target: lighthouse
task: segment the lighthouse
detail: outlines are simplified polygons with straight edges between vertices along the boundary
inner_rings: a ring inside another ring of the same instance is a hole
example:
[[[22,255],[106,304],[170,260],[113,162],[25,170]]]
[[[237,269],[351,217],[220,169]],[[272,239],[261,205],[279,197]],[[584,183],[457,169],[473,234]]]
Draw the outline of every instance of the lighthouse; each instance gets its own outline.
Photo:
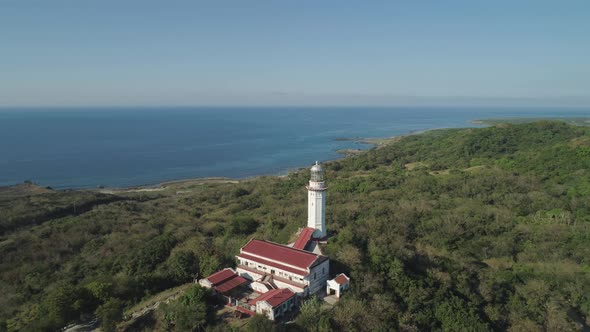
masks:
[[[316,161],[315,165],[311,166],[311,174],[309,183],[306,187],[308,191],[308,220],[307,227],[315,229],[313,236],[315,238],[323,238],[327,236],[325,221],[326,192],[327,188],[324,181],[324,172],[320,164]]]

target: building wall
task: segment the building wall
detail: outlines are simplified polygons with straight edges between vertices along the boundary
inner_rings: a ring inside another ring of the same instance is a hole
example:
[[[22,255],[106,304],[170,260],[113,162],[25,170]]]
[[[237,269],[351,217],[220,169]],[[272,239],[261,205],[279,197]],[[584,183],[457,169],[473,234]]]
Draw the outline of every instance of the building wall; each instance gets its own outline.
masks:
[[[208,280],[205,278],[201,279],[198,282],[200,285],[206,288],[212,288],[212,283]]]
[[[312,268],[309,275],[306,277],[308,280],[309,294],[314,294],[325,289],[329,274],[329,260],[326,261]]]
[[[253,272],[249,270],[243,269],[238,266],[236,269],[237,273],[241,276],[244,277],[249,280],[254,281],[258,280],[258,279],[262,278],[263,274],[258,274]]]
[[[299,287],[295,285],[275,279],[272,281],[280,288],[288,288],[294,292],[304,296],[314,294],[325,289],[329,273],[329,259],[311,269],[310,273],[306,275],[300,275],[246,259],[239,258],[239,264],[236,270],[238,274],[252,281],[260,280],[266,274],[281,277],[303,285],[308,285],[308,290],[306,291],[303,287]],[[258,273],[248,270],[253,269],[260,271],[260,273]],[[244,269],[239,266],[244,265],[250,269]]]
[[[288,311],[293,309],[296,299],[293,297],[281,304],[275,308],[273,308],[265,301],[261,301],[256,303],[256,313],[261,314],[265,314],[270,320],[274,320],[284,315]]]
[[[302,284],[302,287],[293,284],[281,281],[282,280],[273,279],[274,284],[279,288],[287,288],[296,293],[302,296],[306,296],[307,294],[306,288],[303,285],[307,285],[302,282],[297,281]],[[254,281],[262,279],[264,275],[263,272],[259,274],[249,270],[240,268],[240,265],[235,269],[239,275],[249,280]],[[249,286],[254,290],[260,292],[267,292],[263,288],[257,287],[253,283]]]
[[[294,292],[295,293],[299,294],[301,296],[306,296],[307,294],[306,289],[301,287],[296,286],[292,284],[280,281],[275,279],[274,281],[273,279],[274,284],[279,288],[287,288]]]
[[[305,274],[298,274],[280,269],[278,268],[260,263],[246,259],[238,258],[239,264],[246,266],[251,269],[254,269],[260,271],[260,274],[255,278],[248,278],[254,280],[261,277],[265,274],[269,274],[278,276],[283,278],[292,280],[295,282],[307,285],[308,283],[305,282]],[[245,273],[251,272],[247,270],[242,269]]]
[[[256,313],[266,315],[270,320],[274,320],[275,318],[274,312],[272,307],[266,302],[265,301],[261,301],[256,303]]]

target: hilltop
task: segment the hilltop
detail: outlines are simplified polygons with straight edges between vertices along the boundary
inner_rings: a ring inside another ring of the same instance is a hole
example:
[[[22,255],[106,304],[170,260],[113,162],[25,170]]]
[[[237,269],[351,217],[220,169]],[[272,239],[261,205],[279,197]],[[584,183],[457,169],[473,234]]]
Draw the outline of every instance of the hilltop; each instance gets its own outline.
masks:
[[[294,324],[275,328],[311,330],[436,330],[576,330],[590,326],[590,128],[555,121],[500,125],[488,128],[435,130],[390,140],[373,149],[325,164],[328,185],[327,226],[331,235],[325,250],[337,271],[345,272],[354,279],[353,288],[331,309],[312,301],[305,304]],[[235,265],[234,255],[251,236],[284,243],[306,222],[305,195],[306,170],[283,177],[266,176],[240,181],[219,180],[170,183],[152,190],[78,191],[57,191],[29,185],[0,190],[0,287],[0,330],[55,330],[81,317],[99,315],[106,330],[134,306],[165,290],[191,282],[195,273],[206,276],[221,267]],[[207,293],[192,287],[180,299],[161,306],[133,329],[179,329],[183,326],[207,326],[207,330],[227,330],[229,322],[214,313]],[[267,323],[254,317],[244,328],[268,327]]]

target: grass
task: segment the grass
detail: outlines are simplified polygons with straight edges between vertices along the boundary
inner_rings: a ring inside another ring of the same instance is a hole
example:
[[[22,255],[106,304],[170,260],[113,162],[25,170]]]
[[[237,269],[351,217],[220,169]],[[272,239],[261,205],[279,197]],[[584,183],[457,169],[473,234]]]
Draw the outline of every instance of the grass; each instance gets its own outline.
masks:
[[[24,196],[41,194],[54,193],[54,191],[50,189],[38,186],[32,183],[23,183],[25,184],[20,184],[12,186],[0,187],[0,199],[12,199]]]

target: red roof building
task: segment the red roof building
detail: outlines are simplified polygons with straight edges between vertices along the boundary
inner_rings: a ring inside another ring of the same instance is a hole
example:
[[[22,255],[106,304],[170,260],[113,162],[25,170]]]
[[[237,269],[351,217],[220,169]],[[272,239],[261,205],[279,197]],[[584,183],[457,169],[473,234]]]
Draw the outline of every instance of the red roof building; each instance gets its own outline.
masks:
[[[246,279],[238,275],[234,270],[230,268],[226,268],[213,274],[206,278],[199,280],[199,284],[204,287],[208,288],[212,288],[216,291],[222,294],[226,294],[237,287],[248,282]]]
[[[309,268],[322,261],[325,257],[302,250],[271,242],[253,239],[240,249],[240,254],[238,257],[243,254],[248,255],[251,257],[263,259],[301,270],[308,270]]]
[[[326,286],[327,286],[326,291],[327,295],[334,295],[338,298],[340,297],[342,292],[350,288],[350,278],[343,273],[341,273],[337,275],[334,279],[328,280]]]
[[[273,307],[277,307],[283,303],[296,295],[295,293],[288,289],[274,289],[269,291],[250,301],[249,300],[249,304],[255,304],[260,301],[265,301]]]
[[[292,291],[304,295],[312,294],[324,287],[320,285],[326,282],[329,271],[329,259],[324,256],[284,245],[266,241],[258,240],[251,240],[245,246],[240,249],[240,253],[236,256],[238,262],[237,272],[242,276],[256,282],[262,282],[272,277],[274,284],[272,288],[288,288]],[[257,283],[253,283],[252,286],[257,287]],[[256,290],[262,290],[262,288],[253,288]]]
[[[273,289],[248,302],[248,304],[255,308],[256,313],[266,315],[269,319],[273,320],[283,315],[295,306],[296,298],[295,293],[288,289]]]

